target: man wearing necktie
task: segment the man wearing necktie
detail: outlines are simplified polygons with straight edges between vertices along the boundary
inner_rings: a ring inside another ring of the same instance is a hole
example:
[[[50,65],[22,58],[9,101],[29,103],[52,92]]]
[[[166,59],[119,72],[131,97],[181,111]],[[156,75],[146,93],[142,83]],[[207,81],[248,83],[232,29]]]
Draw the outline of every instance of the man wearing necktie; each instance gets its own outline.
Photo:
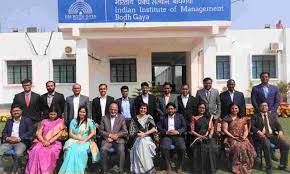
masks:
[[[266,169],[267,174],[272,174],[271,149],[271,144],[273,144],[279,148],[281,156],[280,158],[280,162],[279,169],[290,173],[290,171],[288,168],[288,162],[289,144],[284,136],[282,128],[276,117],[272,116],[271,112],[268,112],[268,103],[264,102],[260,104],[259,113],[255,114],[251,119],[251,130],[253,133],[253,140],[255,144],[255,145],[260,144],[264,153],[266,164]]]

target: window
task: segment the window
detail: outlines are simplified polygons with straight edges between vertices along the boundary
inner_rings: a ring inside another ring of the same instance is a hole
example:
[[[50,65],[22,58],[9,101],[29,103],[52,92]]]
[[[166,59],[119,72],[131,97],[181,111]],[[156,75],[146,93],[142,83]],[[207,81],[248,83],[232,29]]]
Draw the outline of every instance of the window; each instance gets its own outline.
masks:
[[[56,83],[75,83],[76,81],[76,61],[74,60],[53,60],[53,78]]]
[[[32,80],[32,65],[31,60],[26,60],[24,61],[7,61],[7,78],[8,84],[21,84],[21,81],[25,79],[29,79]]]
[[[254,79],[258,79],[260,75],[260,73],[265,72],[269,72],[271,77],[273,78],[277,78],[276,67],[276,56],[274,55],[253,55],[252,58],[252,78]]]
[[[137,81],[136,68],[136,59],[111,59],[110,62],[110,69],[111,71],[110,76],[111,82],[135,82]]]
[[[229,79],[230,77],[230,56],[217,56],[216,59],[216,78],[219,79]]]

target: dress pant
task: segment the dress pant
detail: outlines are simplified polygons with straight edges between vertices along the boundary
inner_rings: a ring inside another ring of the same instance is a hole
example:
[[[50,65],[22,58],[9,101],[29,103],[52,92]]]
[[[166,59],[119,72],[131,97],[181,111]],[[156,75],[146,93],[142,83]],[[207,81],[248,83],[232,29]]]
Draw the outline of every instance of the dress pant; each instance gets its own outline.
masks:
[[[104,173],[105,172],[107,172],[108,168],[108,157],[110,152],[107,150],[111,147],[114,147],[116,149],[117,153],[119,156],[119,167],[121,174],[124,170],[125,156],[125,147],[123,143],[117,143],[113,142],[113,143],[104,142],[102,145],[101,151],[101,155],[103,166]]]
[[[170,157],[170,153],[171,145],[174,145],[178,156],[178,161],[177,166],[176,164],[178,170],[182,168],[183,163],[186,149],[184,138],[181,136],[169,136],[171,135],[162,137],[160,144],[161,152],[163,159],[165,160],[166,170],[171,170]]]

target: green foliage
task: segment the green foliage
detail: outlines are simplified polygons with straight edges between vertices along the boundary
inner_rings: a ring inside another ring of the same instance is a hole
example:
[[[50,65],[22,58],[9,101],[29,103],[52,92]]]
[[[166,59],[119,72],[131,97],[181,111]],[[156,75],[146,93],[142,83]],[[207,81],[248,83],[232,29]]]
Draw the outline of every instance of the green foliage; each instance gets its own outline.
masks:
[[[149,81],[148,82],[148,83],[150,87],[150,93],[156,96],[160,95],[161,91],[161,86],[153,86],[154,83]],[[140,88],[135,88],[134,93],[132,95],[133,99],[134,98],[138,96],[142,93],[142,89]]]
[[[277,83],[277,86],[279,90],[281,96],[284,102],[286,102],[289,95],[290,89],[290,83],[288,83],[284,81],[281,81]]]

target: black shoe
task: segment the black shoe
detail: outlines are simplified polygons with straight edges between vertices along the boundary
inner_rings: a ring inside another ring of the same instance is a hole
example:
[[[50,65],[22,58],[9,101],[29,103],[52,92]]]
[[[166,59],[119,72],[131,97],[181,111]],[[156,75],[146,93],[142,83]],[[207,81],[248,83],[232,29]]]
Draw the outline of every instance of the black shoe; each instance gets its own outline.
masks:
[[[272,169],[267,169],[266,172],[268,174],[273,174]]]
[[[285,166],[279,165],[278,169],[284,171],[288,173],[290,173],[290,169],[289,168]]]

